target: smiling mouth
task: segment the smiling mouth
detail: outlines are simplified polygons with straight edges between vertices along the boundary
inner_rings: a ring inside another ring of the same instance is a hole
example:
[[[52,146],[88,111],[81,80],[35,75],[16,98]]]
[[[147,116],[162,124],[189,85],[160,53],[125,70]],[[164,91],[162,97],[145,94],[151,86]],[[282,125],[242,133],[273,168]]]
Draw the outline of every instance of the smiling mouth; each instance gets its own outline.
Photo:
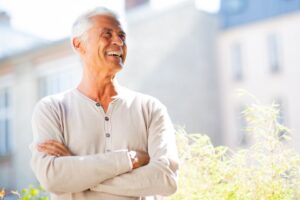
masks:
[[[108,56],[113,56],[111,57],[121,58],[122,60],[122,52],[120,51],[110,51],[105,54]]]

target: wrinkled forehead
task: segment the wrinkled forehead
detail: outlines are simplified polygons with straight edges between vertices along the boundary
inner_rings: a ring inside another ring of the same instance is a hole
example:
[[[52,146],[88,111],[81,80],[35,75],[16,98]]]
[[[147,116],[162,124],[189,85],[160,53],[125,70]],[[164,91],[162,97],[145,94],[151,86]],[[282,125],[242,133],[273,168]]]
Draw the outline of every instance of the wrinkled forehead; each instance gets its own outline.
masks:
[[[90,18],[90,19],[92,23],[92,27],[104,28],[108,28],[121,31],[124,31],[122,26],[119,20],[112,16],[104,15],[97,15]]]

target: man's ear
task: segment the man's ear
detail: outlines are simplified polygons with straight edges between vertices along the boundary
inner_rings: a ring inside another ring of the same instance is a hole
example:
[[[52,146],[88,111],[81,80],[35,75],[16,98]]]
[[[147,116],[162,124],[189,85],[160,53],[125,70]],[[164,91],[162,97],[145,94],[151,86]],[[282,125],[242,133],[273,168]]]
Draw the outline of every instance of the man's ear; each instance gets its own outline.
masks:
[[[76,37],[74,38],[73,39],[72,44],[74,48],[77,52],[81,54],[85,53],[84,45],[83,45],[81,40]]]

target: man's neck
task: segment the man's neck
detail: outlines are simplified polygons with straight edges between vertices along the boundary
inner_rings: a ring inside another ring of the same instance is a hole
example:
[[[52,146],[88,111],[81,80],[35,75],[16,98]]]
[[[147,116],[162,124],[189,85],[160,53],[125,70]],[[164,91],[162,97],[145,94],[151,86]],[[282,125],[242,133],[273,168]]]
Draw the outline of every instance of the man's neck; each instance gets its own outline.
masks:
[[[115,78],[116,77],[107,76],[103,76],[91,77],[83,76],[83,77],[80,83],[77,88],[82,93],[91,99],[95,101],[100,103],[102,105],[108,105],[112,101],[113,97],[118,95],[117,84]]]

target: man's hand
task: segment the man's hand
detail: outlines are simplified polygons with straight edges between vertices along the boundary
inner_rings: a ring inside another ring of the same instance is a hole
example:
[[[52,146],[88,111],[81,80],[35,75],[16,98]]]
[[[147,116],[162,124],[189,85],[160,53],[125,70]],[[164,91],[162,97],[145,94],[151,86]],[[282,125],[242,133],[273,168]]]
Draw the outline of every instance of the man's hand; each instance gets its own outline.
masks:
[[[43,143],[38,144],[37,148],[39,152],[42,152],[47,154],[48,155],[57,156],[55,157],[66,156],[72,156],[72,154],[70,150],[63,144],[57,141],[53,140],[49,140]]]
[[[150,158],[147,152],[139,151],[129,151],[129,156],[130,156],[133,167],[133,169],[136,169],[137,168],[148,164],[150,160]]]
[[[48,155],[59,157],[64,156],[72,156],[72,154],[70,150],[63,144],[55,140],[49,140],[45,142],[38,144],[37,148],[39,152],[42,152],[47,154]],[[148,164],[150,160],[150,158],[147,152],[139,151],[129,151],[129,155],[131,159],[133,167],[133,169],[136,169],[137,168]]]

